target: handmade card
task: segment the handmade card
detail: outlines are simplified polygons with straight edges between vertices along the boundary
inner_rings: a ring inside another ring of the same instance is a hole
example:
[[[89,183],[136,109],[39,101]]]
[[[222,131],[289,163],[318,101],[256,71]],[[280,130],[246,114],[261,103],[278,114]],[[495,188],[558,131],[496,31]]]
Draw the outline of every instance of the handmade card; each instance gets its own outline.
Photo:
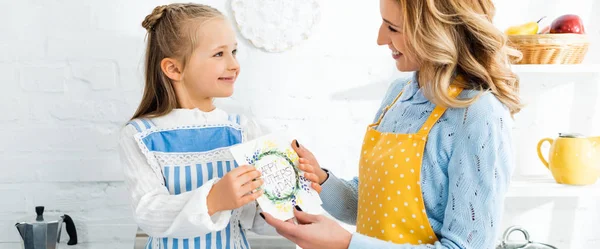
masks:
[[[264,183],[262,187],[264,194],[256,200],[262,209],[262,210],[281,220],[287,220],[294,217],[293,210],[295,205],[300,206],[303,211],[313,214],[317,214],[321,213],[321,206],[322,202],[317,192],[312,188],[309,180],[304,177],[304,172],[298,168],[298,155],[291,146],[292,140],[287,135],[280,133],[269,135],[232,147],[231,151],[238,165],[253,165],[261,172]]]

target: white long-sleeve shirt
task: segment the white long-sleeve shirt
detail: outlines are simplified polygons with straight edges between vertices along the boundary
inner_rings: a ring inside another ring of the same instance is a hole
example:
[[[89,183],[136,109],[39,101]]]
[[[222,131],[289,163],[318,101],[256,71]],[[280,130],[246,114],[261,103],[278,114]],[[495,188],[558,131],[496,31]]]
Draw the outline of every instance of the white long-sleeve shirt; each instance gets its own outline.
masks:
[[[122,129],[120,139],[121,158],[125,167],[125,180],[130,193],[135,219],[139,227],[151,237],[146,248],[195,248],[201,244],[203,248],[249,248],[244,229],[250,229],[259,234],[276,234],[273,228],[257,215],[260,211],[255,202],[235,210],[220,211],[209,217],[207,205],[207,196],[214,183],[230,170],[237,166],[228,149],[232,145],[255,138],[261,134],[257,124],[242,116],[227,113],[219,108],[209,112],[203,112],[197,109],[175,109],[165,116],[148,119],[135,119]]]

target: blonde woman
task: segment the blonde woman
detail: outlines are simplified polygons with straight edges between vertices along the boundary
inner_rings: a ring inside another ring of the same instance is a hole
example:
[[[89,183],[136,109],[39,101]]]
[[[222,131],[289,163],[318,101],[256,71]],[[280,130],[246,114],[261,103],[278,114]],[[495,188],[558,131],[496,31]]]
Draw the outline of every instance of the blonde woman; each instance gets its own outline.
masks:
[[[495,10],[491,0],[380,0],[382,22],[377,40],[378,44],[389,47],[399,71],[416,71],[413,78],[392,83],[372,124],[367,129],[359,163],[359,176],[349,181],[337,178],[334,173],[321,168],[312,153],[300,144],[295,147],[302,158],[301,168],[318,177],[325,209],[337,219],[356,226],[356,234],[349,233],[335,222],[322,216],[309,215],[299,210],[295,212],[298,224],[280,221],[263,212],[266,221],[277,229],[279,233],[306,249],[327,248],[377,249],[390,248],[464,248],[482,249],[494,247],[503,209],[503,201],[514,165],[511,132],[512,115],[519,111],[518,80],[509,67],[509,60],[520,57],[519,53],[506,46],[506,37],[491,23]]]

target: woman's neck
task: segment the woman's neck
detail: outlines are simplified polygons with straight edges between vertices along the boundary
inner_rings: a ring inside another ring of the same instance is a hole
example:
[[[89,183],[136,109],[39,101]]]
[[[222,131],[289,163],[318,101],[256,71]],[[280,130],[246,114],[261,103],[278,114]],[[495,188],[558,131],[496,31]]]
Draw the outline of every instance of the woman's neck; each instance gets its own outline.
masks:
[[[417,84],[418,88],[421,88],[421,84],[419,80],[419,71],[417,71],[419,70],[415,71],[413,77],[413,81]]]

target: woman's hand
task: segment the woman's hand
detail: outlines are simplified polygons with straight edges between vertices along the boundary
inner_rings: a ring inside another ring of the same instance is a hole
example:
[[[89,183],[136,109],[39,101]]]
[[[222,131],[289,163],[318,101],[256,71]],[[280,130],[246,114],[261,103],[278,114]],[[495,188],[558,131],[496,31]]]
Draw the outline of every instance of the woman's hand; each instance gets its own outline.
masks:
[[[264,217],[266,222],[275,228],[279,234],[293,242],[304,249],[320,249],[324,248],[333,249],[348,249],[352,236],[350,233],[334,221],[321,215],[312,215],[298,210],[294,210],[294,214],[299,224],[295,224],[290,220],[285,222],[277,219],[265,212],[261,213]]]
[[[297,140],[292,141],[292,146],[300,158],[299,161],[299,166],[300,170],[306,172],[304,176],[312,182],[312,188],[320,193],[322,188],[321,189],[321,184],[327,180],[328,175],[320,166],[317,160],[313,154],[307,149],[303,146],[299,144]]]

